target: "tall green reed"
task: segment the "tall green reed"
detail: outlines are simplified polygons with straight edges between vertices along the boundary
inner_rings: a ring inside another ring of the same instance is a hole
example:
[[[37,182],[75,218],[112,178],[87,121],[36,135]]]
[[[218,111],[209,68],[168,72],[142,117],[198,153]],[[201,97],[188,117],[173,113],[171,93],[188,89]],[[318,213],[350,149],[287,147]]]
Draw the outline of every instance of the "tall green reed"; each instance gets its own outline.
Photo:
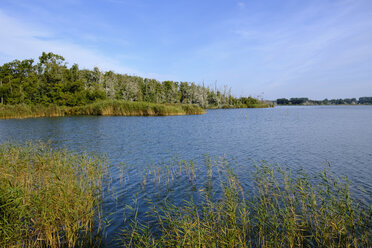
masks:
[[[138,215],[139,206],[135,206],[131,209],[133,213],[122,233],[122,243],[124,247],[369,247],[371,243],[372,210],[370,206],[356,202],[352,197],[348,180],[333,174],[330,169],[326,168],[317,175],[310,175],[303,171],[294,174],[277,166],[273,166],[263,162],[255,167],[252,177],[254,184],[253,188],[243,189],[237,176],[225,161],[213,161],[207,157],[206,162],[207,169],[202,171],[208,175],[204,177],[197,173],[195,178],[213,178],[219,182],[219,189],[213,188],[213,193],[208,183],[197,190],[203,201],[195,202],[192,198],[181,203],[172,203],[167,200],[157,203],[150,202],[151,207],[147,214],[147,222],[142,222]],[[223,192],[219,196],[214,193],[219,191]]]
[[[96,243],[94,228],[101,209],[102,182],[105,169],[102,161],[96,157],[84,155],[76,155],[63,150],[55,150],[44,144],[35,144],[29,143],[25,145],[4,144],[0,146],[0,247],[85,247]]]

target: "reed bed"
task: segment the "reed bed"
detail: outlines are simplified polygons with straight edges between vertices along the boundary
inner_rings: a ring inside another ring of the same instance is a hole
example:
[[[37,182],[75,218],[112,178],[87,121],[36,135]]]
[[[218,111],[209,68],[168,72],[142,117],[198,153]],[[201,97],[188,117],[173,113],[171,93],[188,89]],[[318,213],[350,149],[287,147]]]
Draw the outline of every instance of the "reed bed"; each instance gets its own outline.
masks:
[[[132,102],[117,100],[107,100],[105,101],[101,101],[86,105],[73,107],[50,105],[49,106],[43,105],[28,105],[24,104],[12,105],[0,105],[0,119],[15,118],[53,117],[76,115],[90,115],[113,116],[157,116],[180,115],[190,115],[203,114],[206,112],[197,105],[185,104],[159,104],[144,102]]]
[[[368,203],[354,200],[347,178],[336,176],[328,166],[315,175],[309,174],[302,170],[293,173],[289,170],[263,162],[250,169],[251,173],[250,182],[242,182],[234,172],[234,167],[225,159],[212,159],[206,155],[204,164],[199,165],[191,161],[176,159],[160,166],[152,165],[136,169],[124,164],[118,170],[121,174],[117,180],[124,189],[134,182],[135,187],[128,194],[140,196],[141,200],[134,199],[133,204],[121,203],[124,207],[123,227],[120,233],[120,246],[125,247],[371,247],[372,237],[372,207]],[[89,247],[102,245],[96,235],[102,234],[111,220],[102,209],[103,188],[111,188],[107,193],[112,194],[112,199],[119,199],[114,189],[109,187],[113,179],[105,176],[108,170],[103,161],[93,156],[76,155],[63,150],[54,150],[47,145],[29,143],[25,145],[4,144],[0,146],[0,247]],[[185,190],[186,194],[179,194],[178,189]],[[144,192],[148,199],[141,197]],[[174,196],[182,197],[174,200]]]
[[[185,104],[160,104],[144,102],[132,102],[116,100],[109,100],[105,101],[102,101],[79,107],[75,107],[71,109],[71,115],[99,115],[122,116],[156,116],[179,115],[202,114],[206,112],[197,105]]]
[[[135,204],[126,208],[127,212],[126,225],[122,232],[122,247],[371,247],[372,210],[371,206],[354,201],[351,195],[349,183],[346,178],[340,178],[331,173],[330,169],[326,168],[317,175],[310,176],[304,172],[299,172],[294,175],[278,166],[274,166],[264,163],[256,166],[252,176],[254,186],[250,189],[243,189],[237,177],[225,161],[218,162],[207,159],[205,174],[202,178],[207,181],[212,179],[219,182],[219,188],[204,183],[197,191],[202,200],[197,202],[192,198],[180,202],[172,203],[170,198],[159,203],[149,202],[149,209],[144,221],[138,215],[139,208],[144,207]],[[198,185],[197,181],[201,171],[187,163],[182,163],[167,167],[147,169],[144,177],[147,185],[152,188],[151,182],[164,186],[182,177],[189,178],[189,182]]]
[[[246,104],[230,105],[225,105],[221,108],[226,109],[244,108],[266,108],[273,107],[273,105],[272,104],[264,103],[257,103],[255,104]]]
[[[92,246],[98,242],[96,235],[99,231],[97,227],[101,209],[102,194],[102,183],[105,167],[100,159],[85,155],[76,155],[63,150],[53,150],[48,145],[29,143],[25,145],[4,144],[0,146],[0,247],[83,247]]]
[[[63,107],[55,105],[45,106],[47,105],[28,105],[24,104],[12,105],[1,105],[0,103],[0,119],[21,118],[27,118],[46,117],[50,117],[65,116],[67,112],[68,114],[69,107]]]

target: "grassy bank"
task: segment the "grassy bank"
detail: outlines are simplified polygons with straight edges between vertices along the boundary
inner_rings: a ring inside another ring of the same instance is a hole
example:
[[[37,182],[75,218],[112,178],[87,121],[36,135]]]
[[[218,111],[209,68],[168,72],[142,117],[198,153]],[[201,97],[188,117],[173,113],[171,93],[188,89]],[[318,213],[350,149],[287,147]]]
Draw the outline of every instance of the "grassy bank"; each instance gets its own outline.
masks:
[[[273,105],[266,103],[258,103],[254,104],[245,104],[229,105],[225,105],[221,108],[225,109],[229,109],[242,108],[266,108],[273,107]]]
[[[85,247],[93,242],[92,228],[100,208],[100,194],[102,187],[102,177],[104,168],[99,160],[91,157],[74,155],[62,150],[56,151],[42,144],[35,145],[29,144],[23,146],[6,144],[0,146],[0,247]]]
[[[144,102],[130,102],[115,100],[106,101],[98,102],[83,106],[79,107],[75,107],[70,110],[69,114],[76,115],[101,115],[124,116],[159,116],[178,115],[182,115],[201,114],[205,113],[203,109],[196,105],[186,104],[160,104]]]
[[[0,118],[22,118],[45,117],[70,116],[71,115],[92,115],[115,116],[157,116],[180,115],[202,114],[206,112],[197,105],[185,104],[159,104],[144,102],[131,102],[115,100],[109,100],[92,103],[88,105],[73,107],[59,106],[53,105],[49,106],[39,105],[28,105],[24,104],[14,105],[0,105]]]
[[[65,116],[68,111],[71,108],[67,107],[63,107],[54,105],[49,106],[41,105],[28,105],[24,104],[10,105],[1,105],[0,103],[0,119],[21,118],[25,118],[46,117],[50,117]]]

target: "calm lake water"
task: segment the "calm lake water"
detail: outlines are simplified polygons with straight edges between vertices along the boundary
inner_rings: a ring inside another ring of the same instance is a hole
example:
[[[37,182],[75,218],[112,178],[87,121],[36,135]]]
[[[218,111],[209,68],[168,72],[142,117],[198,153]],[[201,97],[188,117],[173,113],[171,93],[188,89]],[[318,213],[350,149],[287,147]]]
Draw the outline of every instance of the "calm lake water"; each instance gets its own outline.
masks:
[[[0,120],[0,143],[11,141],[22,142],[32,140],[39,140],[50,143],[56,147],[63,147],[75,152],[92,152],[106,155],[114,166],[110,169],[112,185],[116,193],[106,198],[105,211],[110,213],[111,224],[107,231],[106,243],[110,246],[123,224],[123,209],[135,196],[143,201],[147,198],[154,199],[161,189],[137,190],[142,180],[140,171],[154,164],[165,164],[175,158],[195,161],[196,164],[202,164],[206,154],[212,157],[222,156],[232,163],[244,187],[250,187],[249,173],[252,169],[254,161],[264,160],[270,163],[276,163],[294,169],[304,168],[311,173],[315,173],[324,168],[326,162],[331,163],[331,169],[340,176],[348,176],[356,197],[371,202],[372,190],[372,106],[290,106],[265,109],[208,110],[205,115],[160,117],[68,117]],[[193,190],[180,183],[173,187],[173,191],[164,193],[176,199],[182,199]],[[129,165],[128,177],[124,186],[119,167],[123,162]],[[358,191],[361,186],[366,192]]]

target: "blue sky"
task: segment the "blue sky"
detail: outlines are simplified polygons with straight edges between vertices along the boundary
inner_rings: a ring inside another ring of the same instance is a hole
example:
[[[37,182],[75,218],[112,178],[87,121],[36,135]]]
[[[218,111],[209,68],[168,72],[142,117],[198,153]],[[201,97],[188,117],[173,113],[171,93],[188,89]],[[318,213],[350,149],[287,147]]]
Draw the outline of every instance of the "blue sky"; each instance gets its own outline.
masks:
[[[272,0],[265,1],[203,0],[173,1],[157,0],[106,0],[96,1],[74,0],[55,1],[45,0],[1,0],[0,11],[0,64],[17,59],[36,58],[44,51],[50,51],[64,56],[70,65],[77,63],[83,68],[92,69],[95,65],[101,69],[164,80],[187,81],[214,86],[216,81],[218,87],[222,89],[226,84],[235,96],[259,96],[269,100],[281,97],[308,97],[315,99],[372,96],[372,0],[306,1]]]

